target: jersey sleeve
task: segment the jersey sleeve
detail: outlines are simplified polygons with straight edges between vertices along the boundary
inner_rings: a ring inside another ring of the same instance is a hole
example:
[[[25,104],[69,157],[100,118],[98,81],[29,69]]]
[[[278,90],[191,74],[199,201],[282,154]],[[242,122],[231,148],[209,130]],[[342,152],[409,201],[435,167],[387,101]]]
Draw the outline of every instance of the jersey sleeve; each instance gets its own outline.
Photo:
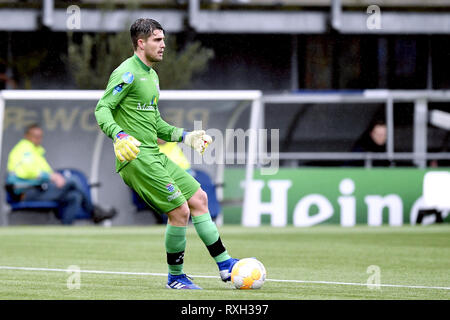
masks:
[[[134,79],[133,73],[120,71],[117,69],[112,73],[108,82],[107,87],[102,97],[97,104],[95,111],[95,117],[102,131],[109,137],[113,139],[122,129],[114,120],[112,112],[120,103],[127,94],[131,87]]]
[[[162,119],[160,115],[159,108],[156,108],[156,121],[157,137],[165,141],[172,142],[181,142],[184,129],[173,126],[169,124]]]

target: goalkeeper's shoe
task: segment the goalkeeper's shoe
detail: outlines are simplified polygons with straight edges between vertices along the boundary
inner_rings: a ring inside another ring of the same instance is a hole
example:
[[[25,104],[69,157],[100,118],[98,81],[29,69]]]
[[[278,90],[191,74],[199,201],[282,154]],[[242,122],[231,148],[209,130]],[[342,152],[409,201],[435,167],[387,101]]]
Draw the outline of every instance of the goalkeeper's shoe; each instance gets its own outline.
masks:
[[[168,281],[166,285],[166,288],[171,289],[203,289],[195,284],[190,280],[193,279],[189,277],[185,274],[179,275],[173,275],[169,273],[168,277]]]
[[[219,268],[220,278],[221,276],[222,281],[226,282],[231,280],[231,274],[233,266],[240,260],[238,259],[231,258],[222,262],[218,262],[217,264]]]

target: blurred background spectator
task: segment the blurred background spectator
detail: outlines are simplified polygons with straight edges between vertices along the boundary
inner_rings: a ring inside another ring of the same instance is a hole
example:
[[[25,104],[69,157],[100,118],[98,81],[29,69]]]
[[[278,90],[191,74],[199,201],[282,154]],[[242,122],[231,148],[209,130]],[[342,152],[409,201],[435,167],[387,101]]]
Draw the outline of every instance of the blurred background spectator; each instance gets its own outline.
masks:
[[[386,152],[387,131],[387,127],[385,121],[380,118],[375,118],[370,124],[369,126],[358,139],[355,143],[352,148],[352,152],[370,152],[377,153]],[[388,160],[373,160],[372,163],[373,166],[388,166],[392,163]],[[352,161],[351,164],[355,166],[364,166],[364,161]]]
[[[31,124],[25,130],[24,138],[17,143],[9,154],[7,168],[8,166],[7,185],[12,198],[16,198],[19,201],[30,201],[41,202],[54,201],[59,203],[59,208],[57,216],[64,225],[72,225],[79,211],[84,210],[92,219],[96,224],[104,220],[113,218],[117,213],[115,209],[106,210],[99,206],[92,203],[91,199],[75,176],[64,176],[60,172],[52,170],[45,157],[45,150],[41,145],[43,137],[43,131],[39,125],[35,124]]]

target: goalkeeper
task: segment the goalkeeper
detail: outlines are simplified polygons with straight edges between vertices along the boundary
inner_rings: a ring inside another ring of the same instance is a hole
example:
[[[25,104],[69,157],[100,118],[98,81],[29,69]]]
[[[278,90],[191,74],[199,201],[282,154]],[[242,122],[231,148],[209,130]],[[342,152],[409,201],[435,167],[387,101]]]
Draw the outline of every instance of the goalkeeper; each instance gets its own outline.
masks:
[[[162,61],[165,47],[164,38],[164,29],[157,21],[150,19],[138,19],[131,25],[130,32],[135,54],[120,64],[112,73],[103,96],[96,106],[95,115],[98,123],[103,132],[114,141],[114,149],[116,156],[116,170],[126,184],[137,192],[141,198],[157,211],[169,215],[165,235],[165,246],[169,273],[166,287],[173,289],[199,289],[183,271],[184,254],[186,245],[186,230],[190,215],[199,236],[216,262],[223,281],[230,281],[231,270],[237,259],[231,258],[221,241],[218,230],[209,213],[207,196],[195,179],[160,152],[157,143],[157,138],[167,141],[184,142],[202,154],[212,139],[202,130],[188,132],[168,124],[161,118],[158,105],[159,95],[159,78],[152,67],[157,62]]]

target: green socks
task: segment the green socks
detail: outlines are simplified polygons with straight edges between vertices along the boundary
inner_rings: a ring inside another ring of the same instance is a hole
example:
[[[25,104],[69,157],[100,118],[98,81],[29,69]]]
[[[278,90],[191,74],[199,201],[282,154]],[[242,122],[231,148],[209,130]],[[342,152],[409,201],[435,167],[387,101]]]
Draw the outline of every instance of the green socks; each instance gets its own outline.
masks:
[[[210,214],[207,213],[199,216],[192,216],[192,222],[200,238],[206,246],[210,254],[217,263],[231,258],[222,243],[219,234],[216,224],[212,220]],[[183,270],[184,256],[186,245],[186,233],[187,227],[180,227],[167,224],[165,236],[165,244],[169,273],[173,275],[180,275],[184,273]]]
[[[227,252],[221,241],[217,227],[215,223],[213,222],[209,213],[198,216],[192,216],[192,221],[195,228],[199,236],[206,246],[210,254],[216,262],[221,262],[231,258]]]
[[[182,227],[174,226],[167,224],[165,236],[165,244],[167,256],[167,261],[170,274],[175,275],[180,275],[184,273],[183,271],[184,255],[186,244],[186,231],[187,227]]]

